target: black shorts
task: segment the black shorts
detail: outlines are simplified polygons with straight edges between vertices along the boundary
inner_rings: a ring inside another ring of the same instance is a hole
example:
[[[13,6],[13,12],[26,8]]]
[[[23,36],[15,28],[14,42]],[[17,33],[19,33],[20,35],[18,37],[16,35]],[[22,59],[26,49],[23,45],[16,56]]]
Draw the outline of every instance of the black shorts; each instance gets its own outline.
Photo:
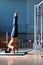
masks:
[[[17,29],[11,33],[11,38],[14,37],[18,37],[18,30]]]

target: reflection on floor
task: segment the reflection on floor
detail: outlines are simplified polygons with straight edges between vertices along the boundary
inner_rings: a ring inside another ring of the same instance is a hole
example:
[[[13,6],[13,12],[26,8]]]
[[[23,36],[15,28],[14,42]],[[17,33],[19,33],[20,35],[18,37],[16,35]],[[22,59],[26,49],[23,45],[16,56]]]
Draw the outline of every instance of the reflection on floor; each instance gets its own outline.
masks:
[[[29,52],[27,52],[29,53],[23,56],[0,56],[0,65],[43,65],[43,57],[40,56],[43,56],[43,51],[38,50],[36,51],[37,50],[33,50]]]

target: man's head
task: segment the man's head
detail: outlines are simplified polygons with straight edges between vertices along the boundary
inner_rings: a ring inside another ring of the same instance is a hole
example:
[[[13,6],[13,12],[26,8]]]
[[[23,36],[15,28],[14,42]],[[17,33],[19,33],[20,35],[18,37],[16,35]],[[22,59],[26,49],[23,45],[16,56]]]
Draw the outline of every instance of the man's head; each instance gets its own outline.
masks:
[[[7,47],[6,46],[5,53],[10,53],[11,49],[10,49]]]

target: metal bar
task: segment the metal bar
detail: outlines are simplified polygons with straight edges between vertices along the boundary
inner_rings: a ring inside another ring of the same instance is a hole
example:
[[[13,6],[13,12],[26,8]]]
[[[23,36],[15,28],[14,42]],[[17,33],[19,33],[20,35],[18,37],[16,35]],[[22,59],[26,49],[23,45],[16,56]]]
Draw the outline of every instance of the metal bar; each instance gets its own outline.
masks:
[[[43,4],[43,1],[42,1],[36,6],[39,6]]]
[[[34,5],[34,43],[36,43],[36,5]]]

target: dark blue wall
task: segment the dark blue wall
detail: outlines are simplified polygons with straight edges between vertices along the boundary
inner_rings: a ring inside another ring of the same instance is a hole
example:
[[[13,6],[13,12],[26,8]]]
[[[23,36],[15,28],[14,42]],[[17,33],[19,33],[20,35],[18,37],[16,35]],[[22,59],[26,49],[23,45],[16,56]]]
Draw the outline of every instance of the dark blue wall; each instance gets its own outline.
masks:
[[[10,31],[11,33],[12,28],[13,16],[14,13],[17,9],[18,11],[19,16],[18,14],[19,17],[18,20],[18,24],[24,24],[25,23],[26,25],[26,20],[27,20],[26,16],[27,18],[26,14],[27,16],[26,11],[26,0],[0,0],[0,31],[4,31],[2,32],[6,31]],[[20,29],[19,28],[19,30],[20,30]]]
[[[16,10],[18,10],[19,15],[17,16],[19,16],[18,19],[18,30],[19,32],[23,32],[26,33],[24,32],[33,33],[34,33],[34,9],[34,5],[36,5],[42,0],[0,0],[0,32],[5,32],[6,31],[11,32],[12,28],[13,24],[12,26],[13,20],[13,15]],[[27,36],[28,39],[33,39],[34,35],[34,34],[33,35],[29,34]],[[25,36],[25,35],[24,34],[24,36]],[[22,35],[22,37],[23,37],[23,36]]]

